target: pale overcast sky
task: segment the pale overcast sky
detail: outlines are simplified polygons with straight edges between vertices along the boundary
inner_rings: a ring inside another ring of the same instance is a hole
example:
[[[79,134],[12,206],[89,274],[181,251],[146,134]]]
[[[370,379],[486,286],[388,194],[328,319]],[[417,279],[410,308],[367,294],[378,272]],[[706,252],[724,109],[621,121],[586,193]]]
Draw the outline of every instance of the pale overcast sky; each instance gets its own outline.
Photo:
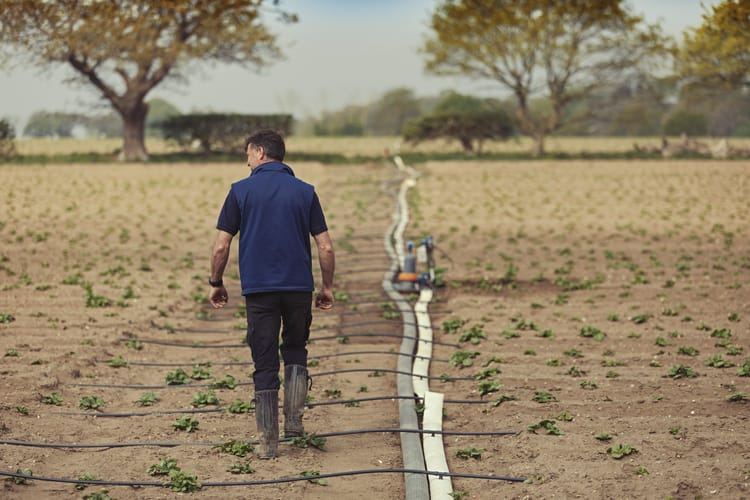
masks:
[[[366,104],[395,87],[409,87],[419,96],[435,95],[444,89],[454,89],[462,93],[487,95],[496,88],[486,82],[474,83],[460,79],[424,75],[422,57],[417,51],[427,33],[430,16],[439,0],[281,0],[284,8],[299,15],[300,23],[290,25],[272,24],[287,58],[256,74],[253,70],[236,67],[199,65],[186,82],[165,82],[149,94],[149,98],[161,97],[175,104],[182,112],[199,111],[216,111],[250,113],[286,112],[300,118],[352,104]],[[0,116],[11,119],[19,134],[29,115],[37,110],[89,112],[102,103],[92,86],[69,85],[62,81],[73,75],[73,70],[63,66],[41,73],[34,67],[12,66],[0,72]],[[660,22],[667,33],[680,37],[684,29],[698,26],[702,19],[701,0],[629,0],[635,12],[644,15],[648,22]],[[716,4],[717,0],[703,0],[706,5]]]

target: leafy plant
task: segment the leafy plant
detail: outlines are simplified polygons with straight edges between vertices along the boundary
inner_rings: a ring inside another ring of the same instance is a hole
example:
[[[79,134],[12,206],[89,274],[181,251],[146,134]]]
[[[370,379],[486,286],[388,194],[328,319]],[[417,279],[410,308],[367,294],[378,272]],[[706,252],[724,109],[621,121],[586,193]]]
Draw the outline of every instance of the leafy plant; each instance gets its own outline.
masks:
[[[191,403],[193,407],[199,408],[204,407],[210,405],[218,405],[220,404],[219,400],[213,391],[209,389],[207,392],[199,391],[194,395],[193,395]]]
[[[199,422],[195,417],[191,416],[185,416],[175,420],[175,421],[172,425],[173,428],[177,430],[182,430],[188,432],[193,432],[199,429]]]
[[[254,407],[254,403],[250,402],[250,403],[237,399],[227,408],[227,412],[235,414],[249,413]]]
[[[92,474],[87,472],[80,475],[78,479],[82,481],[95,481],[98,479]],[[86,488],[91,485],[87,483],[80,483],[76,484],[75,489],[80,491],[86,489]]]
[[[453,334],[458,332],[458,331],[467,321],[463,319],[458,318],[454,319],[450,319],[442,322],[442,332],[447,333]]]
[[[602,432],[595,435],[595,439],[602,441],[608,441],[612,439],[612,435],[607,432]]]
[[[160,400],[154,393],[149,391],[143,394],[135,403],[143,407],[151,406]]]
[[[708,358],[704,363],[707,366],[718,368],[726,368],[735,366],[734,363],[724,360],[721,354],[717,353]]]
[[[205,367],[200,365],[193,368],[193,372],[190,378],[194,380],[204,380],[208,379],[212,377],[210,368]]]
[[[483,368],[480,372],[475,375],[475,380],[482,380],[494,375],[500,374],[500,369],[496,367],[486,367],[488,368]]]
[[[225,453],[240,457],[244,457],[249,454],[253,453],[255,449],[253,445],[243,441],[232,440],[223,444],[215,447]]]
[[[132,339],[124,343],[125,347],[136,350],[142,350],[144,346],[144,344],[140,341],[136,339]]]
[[[483,329],[483,324],[477,324],[462,333],[458,340],[461,342],[466,342],[468,341],[475,345],[480,343],[481,340],[487,338],[487,336]]]
[[[89,409],[99,409],[101,408],[106,404],[102,398],[95,396],[85,396],[80,398],[79,403],[79,407],[84,410]]]
[[[291,444],[300,448],[307,448],[311,446],[320,450],[325,451],[326,438],[317,436],[315,433],[310,434],[308,433],[303,434],[305,435],[292,438]]]
[[[606,337],[606,333],[594,326],[588,325],[582,327],[580,331],[580,335],[587,338],[593,338],[594,340],[601,341]]]
[[[100,490],[83,496],[83,500],[114,500],[108,495],[109,491],[105,489]]]
[[[536,431],[540,429],[544,429],[547,434],[554,435],[561,435],[562,433],[560,429],[556,425],[554,420],[550,419],[543,419],[537,423],[529,425],[527,428],[528,432],[536,433]]]
[[[233,474],[250,474],[255,472],[255,469],[248,463],[235,463],[228,468],[227,471]]]
[[[509,401],[519,400],[516,396],[508,394],[501,394],[500,396],[495,399],[492,403],[493,407],[497,407],[504,402]]]
[[[617,444],[607,449],[607,452],[612,458],[619,459],[632,454],[638,453],[638,450],[628,444]]]
[[[454,366],[463,367],[473,366],[473,359],[477,357],[481,353],[477,352],[472,352],[461,350],[456,350],[451,356],[449,360],[450,364]]]
[[[93,291],[92,285],[86,282],[83,286],[85,292],[86,302],[86,307],[93,308],[99,308],[108,307],[112,305],[112,300],[104,296],[96,295]]]
[[[499,391],[502,386],[499,381],[493,380],[483,380],[478,384],[478,388],[480,393],[480,397],[490,393]]]
[[[12,314],[8,313],[0,313],[0,324],[7,324],[12,322],[15,321],[15,317]]]
[[[678,349],[678,354],[681,354],[691,356],[696,356],[700,353],[699,352],[698,350],[691,346],[680,346]]]
[[[690,367],[685,365],[675,365],[670,368],[668,372],[668,376],[674,379],[685,378],[693,378],[697,377],[697,373]]]
[[[738,393],[734,393],[730,394],[726,397],[727,401],[734,402],[740,402],[745,401],[747,400],[747,396],[744,392],[740,392]]]
[[[648,475],[649,473],[648,469],[644,466],[640,465],[642,466],[638,466],[636,470],[637,475],[641,476]]]
[[[237,386],[237,382],[235,378],[231,374],[227,374],[224,379],[218,380],[210,384],[210,389],[229,389],[234,390]]]
[[[542,391],[536,391],[533,396],[532,400],[538,403],[543,404],[552,402],[556,402],[557,400],[554,395],[550,393]]]
[[[28,484],[28,479],[33,476],[33,472],[29,469],[17,469],[16,474],[24,477],[14,476],[11,480],[17,485],[21,485]]]
[[[456,451],[456,457],[466,459],[472,458],[477,460],[481,459],[482,453],[487,450],[481,448],[471,447],[469,448],[463,448]]]
[[[308,470],[301,472],[301,476],[311,478],[313,479],[308,479],[308,482],[319,485],[324,486],[328,484],[327,479],[323,478],[314,478],[320,475],[320,471],[316,470]]]
[[[187,374],[182,368],[178,368],[175,372],[169,372],[166,376],[166,383],[169,385],[183,385],[189,383],[191,379]]]
[[[738,376],[745,377],[750,377],[750,358],[746,358],[744,362],[736,372]]]
[[[202,486],[195,474],[186,472],[179,469],[173,469],[168,472],[169,481],[163,486],[169,487],[173,492],[190,493],[201,490]]]
[[[563,352],[563,354],[570,357],[579,358],[584,357],[583,353],[580,351],[576,349],[571,349]]]
[[[107,364],[111,367],[116,368],[127,367],[128,363],[123,359],[121,355],[117,355],[116,357],[108,361]]]
[[[60,406],[64,402],[61,396],[55,392],[45,396],[42,396],[41,401],[44,404]]]
[[[161,460],[156,464],[151,465],[148,469],[148,474],[152,476],[167,475],[170,471],[175,470],[180,470],[175,459],[170,458],[166,458]]]

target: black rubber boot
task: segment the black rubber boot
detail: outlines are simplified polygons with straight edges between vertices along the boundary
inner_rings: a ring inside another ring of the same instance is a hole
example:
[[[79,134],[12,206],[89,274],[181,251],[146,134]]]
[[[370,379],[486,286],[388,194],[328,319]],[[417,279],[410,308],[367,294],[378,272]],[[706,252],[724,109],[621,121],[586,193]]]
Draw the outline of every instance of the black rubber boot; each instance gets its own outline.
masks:
[[[298,437],[304,435],[304,430],[302,422],[302,418],[306,401],[308,385],[307,386],[308,373],[306,367],[299,365],[285,365],[284,386],[284,437]]]
[[[279,437],[278,418],[278,390],[262,390],[255,392],[255,403],[256,421],[260,443],[257,453],[259,458],[268,459],[276,457]]]

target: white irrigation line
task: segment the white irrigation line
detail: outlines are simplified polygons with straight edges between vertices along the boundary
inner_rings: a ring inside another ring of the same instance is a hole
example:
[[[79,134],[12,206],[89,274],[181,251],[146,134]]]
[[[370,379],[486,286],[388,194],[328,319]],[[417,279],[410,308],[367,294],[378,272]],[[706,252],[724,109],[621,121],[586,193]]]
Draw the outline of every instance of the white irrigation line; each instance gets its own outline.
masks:
[[[431,392],[429,388],[429,362],[432,355],[432,328],[427,308],[433,296],[432,289],[425,288],[420,291],[420,296],[412,312],[409,307],[409,313],[416,321],[419,341],[416,356],[411,367],[412,377],[410,382],[403,382],[405,391],[409,385],[412,392],[424,402],[423,426],[432,429],[442,429],[443,401],[443,394]],[[395,156],[394,162],[400,171],[409,175],[402,183],[399,191],[398,204],[390,237],[386,236],[386,246],[393,263],[390,273],[384,280],[384,289],[397,303],[402,312],[402,318],[406,323],[408,316],[405,310],[408,305],[401,295],[394,290],[390,280],[404,259],[404,248],[403,233],[409,218],[408,205],[406,197],[408,190],[416,185],[414,178],[417,174],[413,168],[405,165],[400,156]],[[421,459],[427,470],[449,473],[445,455],[442,434],[422,435]],[[429,498],[442,500],[451,498],[452,486],[450,475],[428,475]],[[425,498],[427,488],[420,487],[421,491],[416,491],[407,484],[406,499]],[[409,325],[404,324],[404,335],[414,336],[414,324]],[[409,348],[413,354],[414,342],[402,345],[402,352]],[[400,357],[399,362],[408,362],[407,357]],[[402,438],[402,449],[405,444]],[[388,248],[392,243],[394,248]],[[404,457],[406,461],[406,451]]]

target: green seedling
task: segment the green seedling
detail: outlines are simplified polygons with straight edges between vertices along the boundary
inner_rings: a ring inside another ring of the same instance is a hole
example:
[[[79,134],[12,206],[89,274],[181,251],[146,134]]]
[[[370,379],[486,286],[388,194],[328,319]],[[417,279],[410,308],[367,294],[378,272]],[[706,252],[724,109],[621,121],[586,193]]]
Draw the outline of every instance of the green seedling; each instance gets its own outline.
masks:
[[[133,339],[126,342],[125,343],[125,347],[136,350],[142,350],[144,346],[144,345],[141,341],[134,339]]]
[[[17,350],[13,349],[9,349],[5,352],[4,356],[7,357],[19,357],[19,353]]]
[[[601,341],[606,337],[606,333],[594,326],[588,325],[582,327],[580,331],[580,335],[587,338],[593,338],[594,340]]]
[[[665,338],[661,336],[657,336],[655,340],[655,345],[656,345],[660,347],[665,347],[668,345],[666,340]]]
[[[197,366],[193,368],[193,372],[190,378],[194,380],[205,380],[211,378],[212,376],[210,368],[208,368],[201,366]]]
[[[190,383],[190,378],[187,374],[182,368],[178,368],[175,372],[169,372],[166,376],[166,383],[169,385],[182,385]]]
[[[29,415],[29,411],[27,407],[22,405],[17,405],[16,408],[17,412],[21,414],[22,415]]]
[[[543,419],[537,423],[529,425],[527,428],[528,432],[536,433],[536,431],[540,429],[544,429],[548,435],[561,435],[562,433],[560,429],[556,425],[554,420],[548,419]]]
[[[481,340],[487,338],[487,336],[483,329],[483,324],[477,324],[462,333],[458,340],[461,342],[470,342],[475,345],[480,343]]]
[[[178,470],[170,470],[168,474],[169,481],[164,484],[165,487],[169,487],[172,491],[182,493],[190,493],[195,492],[201,489],[202,485],[198,480],[197,475],[177,469]]]
[[[60,406],[63,402],[63,399],[55,392],[52,393],[41,398],[41,402],[44,404]]]
[[[330,388],[332,389],[326,389],[324,390],[324,394],[328,397],[332,399],[336,399],[341,398],[342,394],[341,390],[334,388]]]
[[[520,338],[521,336],[520,332],[519,332],[515,330],[504,330],[501,334],[505,339]]]
[[[750,358],[745,358],[744,362],[739,368],[736,372],[738,376],[745,377],[750,377]]]
[[[254,408],[254,403],[250,402],[250,403],[237,399],[227,408],[227,412],[235,414],[239,414],[248,413]]]
[[[28,483],[29,478],[33,477],[33,472],[29,469],[17,469],[15,473],[23,477],[16,476],[8,479],[13,481],[14,484],[19,485],[24,485]]]
[[[575,358],[580,358],[584,357],[583,353],[580,351],[576,349],[571,349],[563,352],[564,355]]]
[[[253,453],[255,449],[253,445],[246,442],[235,440],[231,440],[221,445],[214,447],[225,453],[240,457],[244,457],[248,455]]]
[[[501,394],[500,396],[495,399],[492,403],[493,407],[497,407],[498,406],[504,402],[509,401],[514,401],[519,399],[515,396],[508,394]]]
[[[12,314],[8,313],[0,313],[0,324],[8,324],[14,321],[15,321],[15,317]]]
[[[348,292],[337,290],[333,292],[334,298],[335,301],[340,302],[346,302],[350,300],[351,300],[351,298]]]
[[[727,318],[730,322],[739,322],[741,321],[741,317],[738,313],[734,312],[733,312],[729,314]]]
[[[587,371],[583,370],[580,369],[574,366],[571,366],[566,373],[566,374],[571,376],[574,377],[579,377],[583,376],[587,374]]]
[[[355,400],[356,399],[350,399],[344,403],[344,406],[347,407],[360,407],[360,402]]]
[[[554,334],[551,330],[547,329],[544,330],[536,333],[535,336],[543,338],[554,338]]]
[[[204,407],[210,405],[218,405],[221,403],[213,391],[209,389],[209,390],[205,392],[200,391],[193,395],[191,403],[193,407],[199,408]]]
[[[638,450],[628,444],[617,444],[607,449],[607,453],[614,459],[620,459],[626,456],[633,454],[638,453]]]
[[[311,434],[305,433],[304,435],[292,438],[290,443],[294,446],[301,448],[307,448],[311,446],[315,448],[320,450],[325,451],[326,437],[320,437],[313,433]]]
[[[675,436],[679,434],[681,430],[681,427],[679,426],[672,426],[671,428],[670,426],[669,433],[674,436]]]
[[[500,369],[496,367],[488,367],[483,369],[474,376],[475,380],[483,380],[492,376],[496,375],[500,373]]]
[[[85,295],[86,299],[86,307],[93,308],[99,308],[108,307],[112,305],[112,300],[104,296],[96,295],[93,291],[91,284],[84,284]]]
[[[569,422],[574,420],[574,416],[570,413],[565,411],[558,414],[555,418],[556,420],[561,421]]]
[[[727,368],[735,366],[734,363],[724,360],[721,354],[717,353],[709,357],[704,363],[707,366],[718,368]]]
[[[646,322],[651,318],[651,314],[638,314],[633,316],[629,319],[634,323],[637,324],[642,324]]]
[[[193,432],[199,429],[199,422],[195,417],[191,416],[187,416],[176,419],[172,426],[174,429],[189,432]]]
[[[473,447],[469,448],[463,448],[456,451],[456,457],[464,459],[468,459],[470,458],[478,460],[482,458],[482,453],[487,450],[480,448]]]
[[[466,491],[454,491],[450,493],[449,492],[450,497],[454,500],[463,500],[469,496],[469,493]]]
[[[546,364],[547,366],[558,367],[563,365],[562,361],[561,361],[558,359],[550,359],[546,361]]]
[[[235,378],[230,374],[229,374],[224,377],[224,379],[218,380],[210,384],[210,389],[227,389],[234,390],[237,386],[237,382]]]
[[[748,400],[747,395],[743,392],[738,392],[740,393],[736,393],[730,394],[726,397],[727,401],[734,402],[742,402]]]
[[[341,344],[343,344],[341,345],[350,343],[350,338],[347,336],[337,336],[336,339],[337,343]]]
[[[228,468],[227,471],[233,474],[251,474],[255,472],[255,469],[248,463],[235,463]]]
[[[116,368],[127,367],[128,363],[123,359],[121,355],[117,355],[116,357],[106,362],[111,367]]]
[[[532,399],[534,401],[541,404],[544,404],[552,402],[556,402],[557,400],[555,396],[550,393],[542,391],[536,391]]]
[[[301,476],[311,478],[307,481],[313,484],[317,484],[323,486],[327,485],[328,483],[327,479],[323,478],[315,478],[320,475],[320,471],[316,470],[307,470],[301,472]]]
[[[480,397],[491,393],[499,391],[502,386],[499,381],[493,380],[482,380],[478,385],[478,389],[480,393]]]
[[[584,380],[579,384],[582,389],[593,390],[597,389],[598,387],[596,383],[592,381],[586,380]]]
[[[636,470],[637,475],[640,476],[644,476],[649,474],[649,473],[648,469],[644,466],[638,466]]]
[[[463,319],[458,318],[456,319],[451,319],[447,320],[442,323],[442,331],[445,333],[454,334],[458,332],[458,331],[467,321]]]
[[[148,474],[152,476],[167,475],[170,471],[175,470],[180,470],[175,459],[167,458],[163,459],[156,464],[151,465],[148,469]]]
[[[471,352],[462,350],[458,350],[452,354],[449,360],[450,364],[454,366],[463,367],[473,366],[473,359],[477,357],[481,353],[477,352]]]
[[[84,410],[91,409],[96,409],[94,410],[101,409],[105,405],[105,401],[102,398],[94,396],[85,396],[80,398],[79,403],[79,407]]]
[[[82,481],[95,481],[98,479],[92,474],[87,472],[80,475],[78,479]],[[76,484],[75,489],[80,491],[86,489],[91,484],[87,483],[78,483],[80,484]]]
[[[612,437],[610,433],[606,432],[602,432],[595,435],[595,439],[602,441],[608,441],[612,439]]]
[[[154,393],[149,391],[143,394],[135,403],[143,407],[151,406],[160,400]]]
[[[400,318],[400,313],[395,305],[389,302],[384,302],[379,305],[382,311],[382,317],[385,319],[396,319]]]
[[[694,378],[698,376],[696,372],[690,367],[685,365],[673,365],[668,372],[668,376],[674,379],[685,378]]]
[[[680,346],[678,349],[678,354],[680,354],[690,356],[696,356],[700,353],[699,352],[698,350],[691,346]]]

